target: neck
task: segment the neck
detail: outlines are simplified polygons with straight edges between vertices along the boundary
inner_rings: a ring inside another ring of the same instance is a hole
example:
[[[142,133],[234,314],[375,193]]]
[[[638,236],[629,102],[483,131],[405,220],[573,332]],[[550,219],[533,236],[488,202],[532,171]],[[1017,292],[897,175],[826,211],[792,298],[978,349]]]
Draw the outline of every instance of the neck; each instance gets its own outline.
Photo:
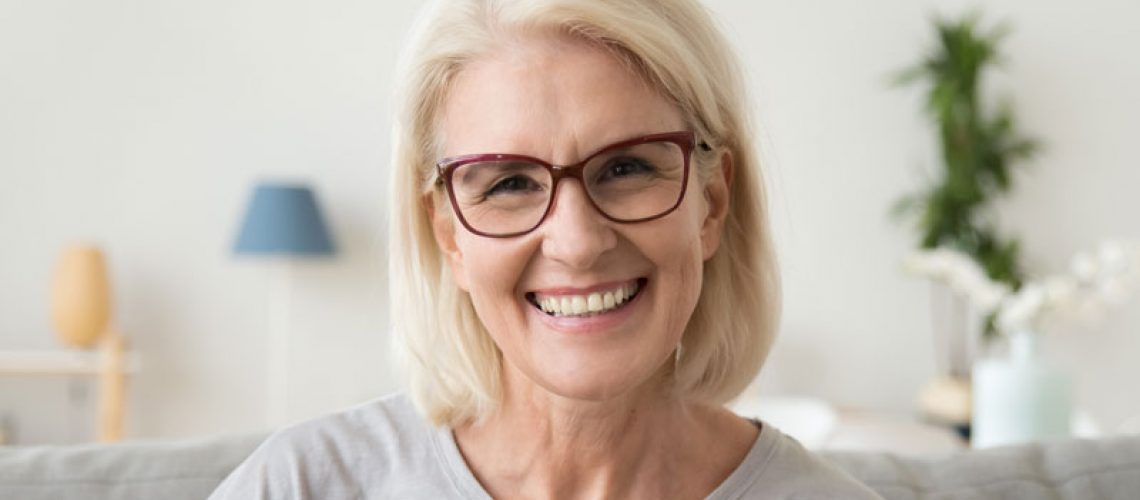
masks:
[[[472,471],[493,497],[562,498],[648,498],[679,497],[678,492],[691,492],[703,498],[739,464],[757,436],[754,426],[722,409],[678,399],[662,388],[662,376],[638,389],[604,400],[580,400],[552,394],[513,373],[506,377],[505,397],[497,412],[483,422],[455,428],[456,439]],[[726,443],[727,447],[710,447],[707,443]],[[710,469],[709,474],[692,473]]]

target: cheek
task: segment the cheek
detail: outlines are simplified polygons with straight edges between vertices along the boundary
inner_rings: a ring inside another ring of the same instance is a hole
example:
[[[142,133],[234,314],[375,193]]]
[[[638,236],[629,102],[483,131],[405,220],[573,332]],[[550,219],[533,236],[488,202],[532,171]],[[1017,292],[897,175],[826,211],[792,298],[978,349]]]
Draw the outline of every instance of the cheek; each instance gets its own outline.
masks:
[[[679,340],[691,318],[703,285],[703,245],[700,237],[701,223],[703,219],[703,204],[684,205],[684,209],[669,227],[657,232],[658,237],[650,244],[657,249],[655,260],[661,272],[660,294],[661,302],[658,306],[659,310],[665,311],[666,328],[670,335]]]
[[[457,239],[457,243],[463,251],[463,266],[470,296],[476,311],[485,326],[492,332],[500,331],[516,316],[521,319],[524,305],[519,297],[517,288],[520,278],[530,259],[530,246],[522,242],[483,238],[472,235],[465,235]]]
[[[704,222],[708,214],[708,204],[697,181],[689,186],[684,205],[680,208],[681,212],[678,223],[683,227],[676,227],[672,232],[672,239],[676,241],[675,246],[680,269],[681,277],[689,287],[685,290],[695,290],[698,295],[701,281],[703,277],[704,243],[702,238]]]

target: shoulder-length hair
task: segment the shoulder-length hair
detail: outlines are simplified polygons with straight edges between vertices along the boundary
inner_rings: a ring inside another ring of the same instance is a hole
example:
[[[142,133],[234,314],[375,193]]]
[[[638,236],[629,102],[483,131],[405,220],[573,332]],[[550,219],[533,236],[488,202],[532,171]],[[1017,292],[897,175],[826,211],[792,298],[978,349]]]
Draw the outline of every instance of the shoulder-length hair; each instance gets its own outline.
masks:
[[[695,0],[442,0],[426,8],[413,30],[413,37],[399,69],[393,124],[390,196],[390,293],[395,355],[415,405],[433,424],[453,426],[488,416],[501,399],[502,355],[478,318],[469,296],[456,285],[433,235],[431,220],[422,198],[436,189],[434,166],[441,152],[438,119],[451,83],[466,64],[510,43],[525,43],[526,33],[556,32],[579,38],[607,50],[678,106],[690,126],[714,151],[698,163],[702,181],[718,168],[720,153],[730,153],[734,166],[729,209],[719,250],[703,266],[703,285],[697,305],[683,336],[681,353],[674,371],[674,389],[679,396],[719,404],[738,396],[759,372],[775,335],[780,309],[779,277],[770,235],[762,171],[755,153],[744,84],[736,58],[708,12]]]

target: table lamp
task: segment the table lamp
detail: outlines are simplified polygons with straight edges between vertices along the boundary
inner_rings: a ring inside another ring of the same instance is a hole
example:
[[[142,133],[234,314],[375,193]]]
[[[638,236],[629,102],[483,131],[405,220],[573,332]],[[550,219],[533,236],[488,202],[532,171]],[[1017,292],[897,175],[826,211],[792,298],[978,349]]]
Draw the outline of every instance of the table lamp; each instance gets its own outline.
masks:
[[[289,309],[289,275],[291,258],[333,256],[335,252],[333,241],[323,220],[313,190],[303,184],[261,183],[255,187],[233,249],[235,254],[274,258],[278,267],[270,301],[271,321],[267,358],[268,397],[267,418],[269,426],[277,426],[285,423],[289,389],[290,354]]]

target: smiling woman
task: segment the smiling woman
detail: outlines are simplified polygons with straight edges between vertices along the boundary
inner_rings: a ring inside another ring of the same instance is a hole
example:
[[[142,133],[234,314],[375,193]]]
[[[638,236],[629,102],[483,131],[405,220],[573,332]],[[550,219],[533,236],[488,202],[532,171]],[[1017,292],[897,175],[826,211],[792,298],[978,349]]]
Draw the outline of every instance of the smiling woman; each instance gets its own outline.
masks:
[[[693,0],[455,0],[438,2],[427,10],[405,57],[393,137],[391,267],[394,332],[410,391],[277,432],[215,492],[215,497],[428,498],[460,497],[781,498],[799,495],[873,499],[869,490],[818,459],[773,427],[738,417],[721,406],[741,392],[758,373],[773,339],[779,312],[778,277],[768,231],[762,174],[753,151],[741,76],[731,52],[706,11]]]
[[[608,145],[655,134],[682,131],[704,146],[679,151],[686,173],[671,202],[690,198],[689,211],[670,215],[673,205],[651,215],[679,219],[709,208],[700,203],[704,184],[720,185],[727,199],[702,231],[701,244],[724,246],[689,260],[687,291],[708,297],[682,313],[691,335],[684,335],[683,356],[673,377],[677,391],[719,403],[733,398],[751,381],[767,353],[778,318],[778,281],[766,223],[761,175],[752,148],[741,78],[725,42],[702,7],[694,2],[443,2],[428,11],[408,58],[408,68],[396,103],[401,105],[394,147],[393,212],[392,238],[392,269],[395,310],[405,311],[396,327],[409,354],[413,398],[434,422],[449,424],[482,416],[497,406],[502,394],[499,358],[502,352],[475,306],[477,294],[455,293],[465,275],[447,273],[444,258],[449,238],[441,238],[427,211],[453,216],[469,230],[455,237],[504,250],[516,242],[469,238],[485,231],[469,222],[481,209],[468,206],[458,190],[445,187],[448,168],[460,168],[466,156],[518,155],[535,165],[579,163],[599,172],[606,163],[590,166],[592,154],[604,152]],[[598,195],[593,176],[585,175],[563,185],[550,178],[546,193],[532,193],[543,210],[526,211],[525,227],[505,229],[510,236],[519,236],[543,220],[575,215],[551,209],[562,203],[612,221],[622,215],[598,207],[613,200]],[[590,243],[590,226],[544,239],[543,246],[552,253]],[[611,225],[690,244],[699,240],[669,231],[678,228],[650,220],[647,226]],[[607,257],[602,265],[614,267],[638,264]],[[493,253],[494,258],[519,267],[527,262]],[[690,167],[697,182],[687,183]],[[678,310],[673,304],[657,312]]]

